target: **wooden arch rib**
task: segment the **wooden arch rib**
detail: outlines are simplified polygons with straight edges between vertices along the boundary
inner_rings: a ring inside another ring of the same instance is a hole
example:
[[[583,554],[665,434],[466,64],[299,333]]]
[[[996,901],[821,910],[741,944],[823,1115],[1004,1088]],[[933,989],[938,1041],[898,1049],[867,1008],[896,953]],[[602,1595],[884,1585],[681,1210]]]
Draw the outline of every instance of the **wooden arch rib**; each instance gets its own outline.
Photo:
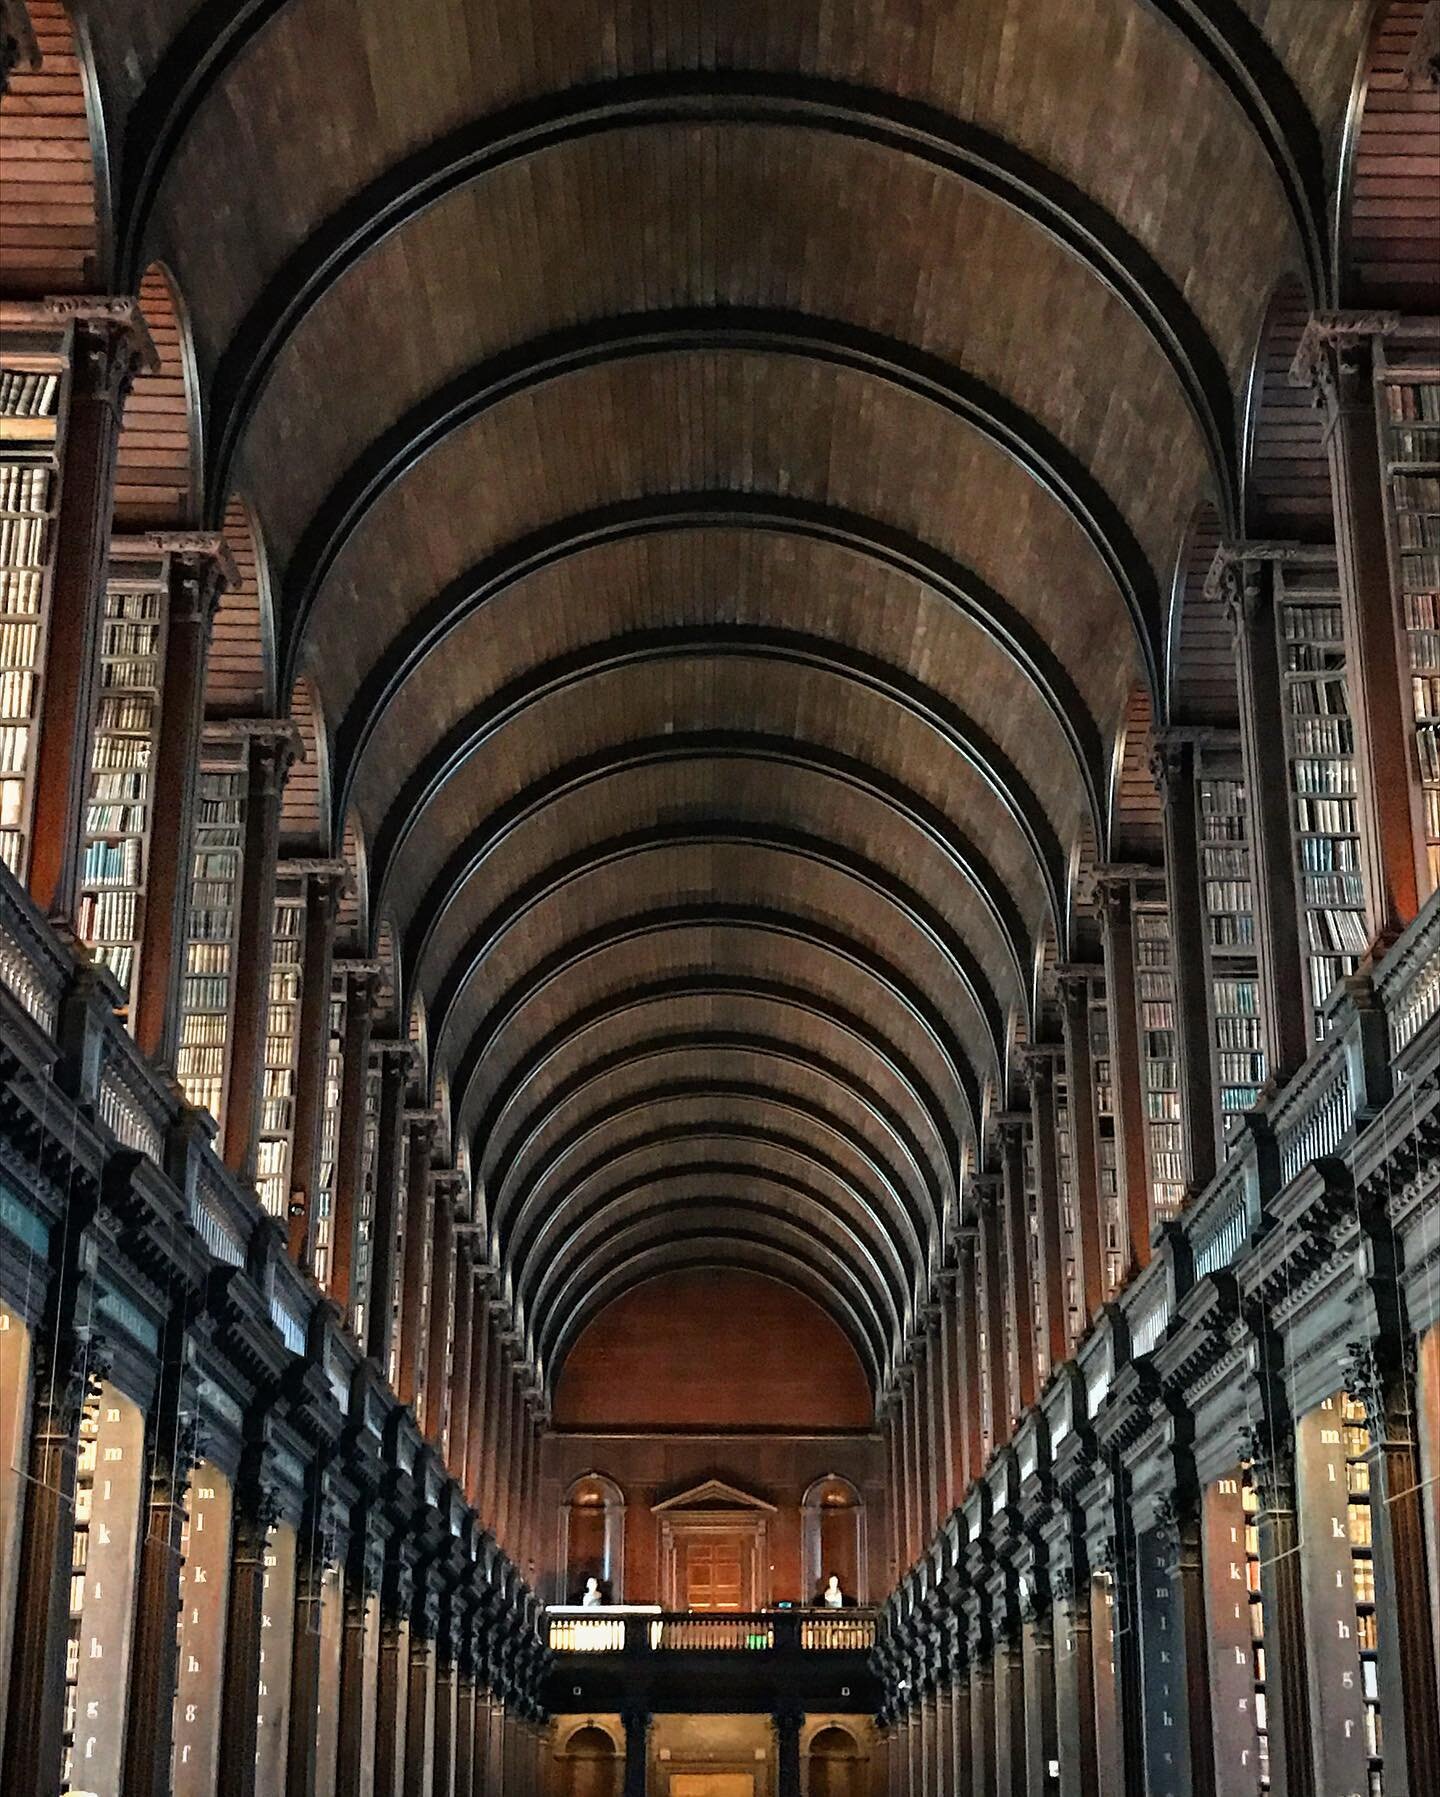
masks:
[[[0,115],[0,290],[10,295],[37,296],[104,290],[106,254],[104,206],[103,149],[93,141],[88,78],[69,14],[59,0],[28,0],[28,10],[41,57],[39,68],[14,70]]]
[[[665,1119],[677,1106],[697,1111],[679,1126],[702,1133],[735,1122],[721,1108],[728,1103],[743,1104],[747,1128],[803,1144],[812,1157],[827,1159],[833,1169],[843,1168],[846,1159],[859,1167],[864,1183],[848,1181],[858,1198],[868,1191],[876,1196],[875,1215],[883,1210],[892,1228],[908,1215],[918,1243],[929,1238],[932,1214],[937,1227],[942,1203],[906,1180],[845,1117],[812,1098],[769,1084],[715,1078],[659,1082],[587,1115],[548,1158],[519,1181],[512,1192],[504,1194],[505,1209],[491,1196],[492,1241],[512,1269],[518,1264],[509,1251],[513,1232],[505,1224],[513,1208],[515,1230],[543,1213],[552,1190],[572,1192],[608,1172],[617,1143],[627,1141],[623,1126],[642,1119],[652,1131],[665,1128]],[[600,1152],[580,1165],[570,1182],[560,1183],[564,1162],[596,1138],[602,1138]]]
[[[751,1000],[814,1019],[858,1046],[909,1096],[934,1133],[952,1170],[960,1167],[961,1141],[950,1110],[923,1074],[867,1014],[845,1008],[800,985],[711,970],[703,975],[680,975],[641,982],[567,1016],[521,1055],[502,1075],[473,1132],[474,1140],[487,1145],[497,1137],[504,1121],[534,1083],[566,1051],[596,1030],[644,1011],[695,997]]]
[[[1440,43],[1423,41],[1427,0],[1385,0],[1359,78],[1337,214],[1342,294],[1346,303],[1433,313],[1440,290],[1440,77]],[[1429,29],[1433,34],[1437,23],[1431,6]]]
[[[706,491],[652,496],[606,504],[541,529],[498,551],[451,583],[378,658],[361,682],[337,730],[337,804],[348,805],[359,765],[388,708],[462,623],[540,572],[603,545],[629,542],[660,534],[736,529],[773,533],[843,548],[916,581],[988,637],[1027,678],[1070,746],[1091,816],[1103,816],[1104,750],[1102,733],[1068,670],[1036,630],[1007,599],[966,568],[905,532],[836,506],[780,495]],[[377,833],[377,853],[384,881],[390,869],[390,846]],[[805,639],[795,632],[797,651]]]
[[[199,475],[201,452],[194,367],[188,324],[167,271],[157,264],[145,273],[139,288],[140,309],[158,355],[158,367],[140,372],[125,407],[116,455],[115,522],[117,530],[174,529],[193,525],[200,513]]]
[[[823,1224],[816,1234],[825,1235],[831,1226],[860,1237],[878,1289],[901,1316],[911,1302],[923,1272],[924,1252],[919,1236],[902,1244],[861,1190],[835,1172],[810,1144],[727,1123],[715,1133],[705,1129],[682,1137],[673,1129],[653,1130],[621,1146],[614,1163],[582,1181],[573,1181],[548,1209],[526,1222],[525,1232],[516,1234],[512,1262],[516,1295],[529,1308],[545,1293],[563,1257],[625,1208],[650,1201],[657,1188],[665,1185],[747,1193],[764,1189],[797,1203]],[[621,1173],[621,1166],[651,1154],[664,1160]],[[849,1213],[869,1218],[870,1234],[859,1236]]]
[[[867,1307],[887,1340],[897,1339],[914,1289],[909,1280],[896,1281],[876,1260],[873,1243],[858,1231],[838,1206],[800,1180],[741,1163],[710,1162],[700,1171],[683,1166],[655,1171],[634,1180],[628,1192],[608,1195],[574,1222],[554,1254],[516,1269],[515,1300],[518,1315],[536,1323],[552,1311],[552,1294],[563,1286],[573,1265],[591,1258],[597,1245],[618,1240],[639,1227],[693,1222],[699,1213],[717,1213],[733,1221],[751,1224],[757,1235],[778,1224],[784,1230],[803,1229],[846,1264],[857,1286],[865,1292]],[[706,1183],[690,1193],[682,1189],[701,1178]],[[718,1170],[733,1165],[731,1173]]]
[[[514,718],[536,704],[572,691],[602,673],[620,668],[658,665],[667,660],[738,657],[762,666],[768,661],[808,667],[874,694],[922,726],[977,773],[1003,805],[1028,845],[1041,881],[1058,918],[1064,915],[1065,856],[1057,835],[1036,794],[998,747],[971,725],[960,709],[900,670],[830,640],[766,628],[708,626],[637,631],[550,661],[493,695],[428,752],[408,778],[375,833],[373,849],[382,893],[411,833],[435,794],[478,756]]]
[[[804,1292],[830,1314],[850,1339],[873,1386],[878,1388],[893,1347],[873,1315],[867,1322],[855,1305],[846,1265],[826,1244],[808,1243],[794,1230],[783,1246],[767,1235],[732,1227],[720,1235],[711,1229],[674,1231],[663,1243],[632,1247],[626,1238],[596,1252],[586,1264],[576,1268],[548,1310],[543,1326],[529,1328],[535,1361],[547,1379],[560,1367],[570,1344],[596,1312],[657,1272],[730,1271],[739,1266],[765,1271]],[[639,1226],[632,1226],[626,1237],[633,1238]]]
[[[928,1168],[936,1177],[922,1176],[922,1182],[941,1202],[954,1196],[958,1171],[942,1153],[932,1157],[911,1121],[854,1071],[827,1055],[772,1032],[728,1028],[667,1030],[627,1041],[622,1047],[583,1066],[522,1116],[497,1150],[486,1144],[487,1188],[500,1195],[507,1190],[512,1173],[524,1166],[560,1114],[614,1077],[670,1059],[708,1053],[743,1054],[774,1061],[845,1092],[858,1109],[871,1115],[888,1134],[903,1144],[904,1157],[916,1168]]]
[[[1164,353],[1207,446],[1217,492],[1234,494],[1233,405],[1224,361],[1185,297],[1147,249],[1073,183],[991,132],[888,93],[817,78],[736,75],[712,71],[629,77],[527,103],[459,129],[400,162],[338,208],[276,272],[238,327],[216,368],[209,395],[213,427],[210,490],[222,490],[263,388],[296,326],[340,277],[379,244],[448,194],[511,162],[607,131],[696,120],[827,131],[867,141],[962,179],[1010,205],[1073,255],[1127,306]]]
[[[564,940],[489,1004],[458,1061],[452,1085],[459,1115],[466,1116],[470,1089],[482,1065],[495,1066],[501,1040],[543,993],[594,957],[637,943],[652,947],[657,940],[698,928],[761,933],[815,954],[858,974],[913,1024],[930,1045],[966,1105],[971,1132],[979,1130],[979,1075],[949,1017],[899,968],[861,942],[840,931],[778,909],[759,905],[706,902],[658,906],[610,921]]]
[[[944,360],[892,338],[835,320],[761,308],[714,307],[627,314],[555,333],[485,361],[425,399],[363,450],[335,484],[302,536],[286,574],[282,630],[287,665],[299,653],[311,612],[330,572],[379,499],[446,438],[506,400],[579,371],[626,358],[728,348],[822,361],[872,376],[900,389],[921,395],[981,433],[1014,459],[1074,519],[1111,575],[1132,622],[1142,663],[1153,683],[1159,665],[1161,604],[1155,573],[1128,522],[1100,482],[1049,430],[995,389]]]
[[[444,1041],[458,995],[477,978],[486,961],[507,934],[523,926],[531,912],[603,867],[632,864],[637,858],[691,846],[730,845],[790,858],[832,871],[882,898],[908,932],[928,943],[949,968],[984,1022],[997,1058],[1003,1054],[1004,1008],[987,974],[948,919],[890,869],[812,834],[779,825],[766,826],[714,816],[700,820],[655,824],[587,845],[553,862],[518,891],[505,896],[476,928],[436,988],[434,1003],[438,1041]]]
[[[435,932],[466,886],[479,875],[516,829],[541,817],[550,806],[581,791],[594,790],[619,775],[659,765],[671,766],[688,761],[760,761],[779,770],[805,770],[877,801],[905,827],[936,847],[966,888],[975,893],[1005,947],[1020,986],[1025,985],[1028,936],[1023,918],[984,852],[945,816],[908,788],[859,761],[793,736],[782,738],[745,731],[679,733],[633,740],[552,769],[483,819],[449,859],[415,908],[405,940],[405,957],[415,979],[422,983]]]

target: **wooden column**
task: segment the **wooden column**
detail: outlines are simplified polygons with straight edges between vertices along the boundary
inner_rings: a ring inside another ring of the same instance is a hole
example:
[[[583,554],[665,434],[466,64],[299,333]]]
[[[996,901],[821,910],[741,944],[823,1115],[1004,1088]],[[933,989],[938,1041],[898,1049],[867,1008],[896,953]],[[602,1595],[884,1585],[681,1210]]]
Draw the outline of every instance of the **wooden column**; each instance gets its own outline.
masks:
[[[288,863],[291,868],[302,867],[305,875],[305,915],[300,1007],[296,1043],[296,1089],[291,1164],[288,1239],[291,1258],[308,1269],[312,1261],[317,1189],[319,1185],[328,1055],[334,941],[340,898],[348,877],[344,862]]]
[[[1009,1368],[1009,1398],[1011,1413],[1018,1416],[1035,1403],[1038,1387],[1035,1353],[1034,1304],[1030,1272],[1030,1233],[1024,1161],[1025,1133],[1029,1120],[1025,1113],[1003,1112],[996,1117],[1001,1152],[1003,1224],[1006,1253],[1005,1303],[1010,1316],[1012,1349]]]
[[[1036,1278],[1040,1301],[1045,1356],[1051,1373],[1065,1361],[1069,1352],[1067,1329],[1057,1151],[1054,1061],[1060,1050],[1046,1046],[1029,1049],[1024,1060],[1024,1072],[1031,1099],[1031,1123],[1034,1154],[1038,1232]]]
[[[396,1389],[401,1401],[417,1407],[423,1380],[428,1328],[427,1250],[430,1240],[434,1199],[431,1161],[436,1125],[434,1113],[414,1110],[405,1117],[409,1133],[402,1267],[399,1355]]]
[[[1098,1178],[1098,1149],[1094,1107],[1095,1082],[1090,1036],[1090,983],[1097,970],[1087,967],[1061,968],[1058,977],[1064,1028],[1071,1149],[1072,1200],[1076,1219],[1075,1243],[1080,1293],[1086,1323],[1093,1321],[1104,1301],[1103,1239]]]
[[[512,1343],[505,1329],[497,1322],[497,1347],[495,1394],[495,1459],[492,1518],[495,1535],[503,1545],[509,1541],[511,1455],[514,1397],[514,1369]]]
[[[949,1437],[948,1374],[943,1338],[943,1308],[941,1302],[931,1304],[928,1312],[927,1353],[929,1412],[928,1426],[931,1454],[928,1488],[932,1495],[934,1525],[937,1529],[944,1521],[953,1506],[949,1498],[951,1454]]]
[[[923,1328],[912,1340],[914,1376],[913,1387],[913,1424],[915,1433],[919,1536],[922,1553],[933,1536],[936,1519],[934,1497],[934,1461],[931,1430],[930,1367],[928,1334]]]
[[[900,1445],[901,1413],[898,1389],[893,1388],[882,1400],[881,1420],[887,1455],[888,1490],[887,1500],[890,1528],[891,1560],[891,1584],[897,1584],[907,1569],[905,1520],[906,1510],[903,1458]]]
[[[1180,1078],[1188,1188],[1198,1191],[1208,1184],[1217,1170],[1221,1153],[1221,1128],[1206,953],[1208,918],[1201,861],[1196,733],[1171,729],[1156,736],[1150,766],[1162,804]],[[1217,732],[1199,733],[1200,737],[1213,738]]]
[[[139,954],[140,977],[135,994],[132,1029],[141,1051],[158,1065],[175,1066],[191,894],[194,827],[209,641],[219,593],[235,583],[238,575],[222,536],[172,534],[155,539],[166,552],[167,578],[165,652],[153,788],[165,815],[150,832]]]
[[[1173,1497],[1156,1503],[1151,1516],[1136,1525],[1135,1590],[1139,1637],[1144,1756],[1149,1792],[1173,1791],[1176,1797],[1202,1797],[1215,1789],[1214,1744],[1206,1633],[1198,1492],[1177,1481]]]
[[[1283,723],[1283,701],[1275,608],[1275,566],[1273,557],[1256,551],[1251,545],[1221,551],[1206,583],[1207,594],[1222,598],[1234,637],[1240,679],[1241,733],[1252,838],[1256,943],[1270,1076],[1282,1085],[1301,1066],[1311,1047],[1306,972],[1302,950]]]
[[[1073,1559],[1052,1569],[1054,1672],[1057,1751],[1061,1768],[1056,1797],[1100,1797],[1101,1789],[1096,1743],[1095,1665],[1091,1637],[1090,1581],[1082,1565],[1078,1572]]]
[[[1137,975],[1134,941],[1134,890],[1131,871],[1123,868],[1100,869],[1098,878],[1109,1027],[1109,1051],[1117,1142],[1117,1174],[1128,1242],[1127,1274],[1136,1273],[1149,1263],[1154,1222],[1151,1212],[1151,1189],[1146,1148],[1142,1031],[1137,995]]]
[[[378,1510],[371,1503],[351,1537],[345,1575],[343,1628],[339,1688],[335,1695],[338,1709],[337,1797],[371,1788],[374,1776],[378,1690],[380,1591],[384,1562],[384,1534]]]
[[[396,1268],[396,1243],[404,1196],[400,1188],[405,1164],[405,1096],[413,1062],[413,1051],[408,1041],[387,1041],[373,1045],[372,1052],[379,1062],[381,1075],[370,1262],[370,1285],[367,1297],[365,1349],[384,1373],[388,1367],[392,1330],[391,1297]]]
[[[124,406],[136,375],[156,360],[137,302],[128,299],[78,298],[50,301],[48,309],[71,322],[73,331],[69,403],[65,426],[41,707],[34,751],[34,824],[29,870],[29,888],[38,907],[63,926],[74,927],[96,698],[99,642],[113,514],[115,462]]]
[[[959,1261],[956,1285],[958,1323],[957,1340],[958,1346],[957,1365],[963,1476],[962,1495],[980,1475],[984,1464],[980,1417],[980,1363],[978,1342],[980,1311],[979,1246],[978,1233],[971,1227],[956,1232]]]
[[[1375,340],[1398,322],[1393,314],[1331,313],[1314,316],[1305,330],[1291,376],[1298,385],[1313,385],[1324,420],[1346,636],[1348,687],[1352,717],[1367,898],[1374,947],[1383,951],[1415,917],[1428,886],[1409,739],[1409,667],[1402,653],[1387,541],[1373,362]]]
[[[486,1366],[483,1418],[480,1515],[494,1533],[499,1493],[499,1457],[506,1362],[503,1352],[499,1297],[491,1296],[485,1308],[487,1329]]]
[[[427,1327],[424,1374],[420,1415],[423,1434],[438,1447],[442,1444],[448,1415],[450,1343],[454,1320],[453,1287],[455,1268],[455,1214],[460,1176],[450,1171],[436,1173],[432,1181],[432,1240],[427,1307]]]
[[[222,1147],[224,1161],[246,1184],[254,1184],[259,1127],[265,1040],[273,950],[274,900],[283,784],[294,757],[295,739],[291,725],[278,724],[256,726],[249,735],[244,847],[235,952],[236,973]]]
[[[147,1421],[146,1464],[148,1473],[144,1523],[141,1531],[132,1656],[126,1697],[127,1711],[123,1789],[126,1797],[164,1797],[171,1787],[172,1708],[176,1693],[178,1653],[176,1615],[180,1607],[181,1535],[187,1513],[186,1490],[198,1452],[198,1429],[179,1414],[184,1369],[177,1355],[175,1364],[165,1366]],[[186,1325],[179,1318],[171,1324],[178,1337]]]
[[[916,1383],[916,1367],[912,1358],[901,1367],[902,1439],[906,1471],[906,1565],[914,1565],[924,1548],[922,1489]]]
[[[352,1306],[366,1295],[355,1290],[356,1233],[365,1173],[366,1112],[372,1026],[380,979],[378,964],[368,962],[336,963],[346,982],[345,1018],[339,1114],[337,1122],[332,1207],[328,1293],[347,1319],[352,1319]]]
[[[450,1471],[467,1493],[466,1478],[470,1413],[470,1390],[473,1335],[474,1283],[469,1234],[457,1235],[454,1290],[454,1344],[449,1389],[447,1426],[444,1433],[443,1456]]]
[[[1005,1328],[1005,1310],[999,1180],[986,1174],[974,1182],[979,1234],[982,1315],[986,1341],[987,1393],[990,1417],[990,1451],[992,1455],[1009,1437],[1011,1424]]]
[[[256,1758],[266,1552],[270,1530],[277,1517],[275,1501],[257,1468],[243,1468],[236,1488],[224,1658],[220,1694],[219,1797],[256,1797]]]

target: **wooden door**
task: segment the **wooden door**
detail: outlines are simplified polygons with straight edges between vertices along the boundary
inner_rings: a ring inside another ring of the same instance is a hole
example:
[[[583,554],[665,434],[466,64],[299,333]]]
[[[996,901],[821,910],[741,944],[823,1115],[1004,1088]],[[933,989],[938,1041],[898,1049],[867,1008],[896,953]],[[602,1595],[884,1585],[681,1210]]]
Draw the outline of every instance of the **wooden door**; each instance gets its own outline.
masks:
[[[692,1537],[683,1542],[685,1606],[688,1610],[706,1612],[738,1612],[748,1607],[744,1570],[747,1544],[737,1535]]]

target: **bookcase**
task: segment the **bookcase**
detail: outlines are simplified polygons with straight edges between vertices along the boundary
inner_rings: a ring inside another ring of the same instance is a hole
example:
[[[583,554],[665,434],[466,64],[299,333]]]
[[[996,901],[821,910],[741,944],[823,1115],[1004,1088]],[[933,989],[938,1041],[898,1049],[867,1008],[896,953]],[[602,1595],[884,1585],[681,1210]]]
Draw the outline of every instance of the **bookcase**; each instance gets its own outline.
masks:
[[[1364,1725],[1370,1777],[1369,1797],[1383,1797],[1383,1744],[1378,1681],[1378,1623],[1374,1567],[1369,1455],[1371,1443],[1363,1405],[1346,1392],[1340,1398],[1341,1423],[1346,1467],[1347,1529],[1351,1559]]]
[[[1032,1311],[1032,1336],[1036,1368],[1037,1390],[1043,1388],[1051,1370],[1049,1356],[1042,1287],[1038,1272],[1041,1265],[1039,1180],[1033,1127],[1027,1124],[1022,1133],[1022,1161],[1026,1208],[1026,1243],[1030,1276],[1028,1282]]]
[[[1117,1289],[1125,1269],[1122,1250],[1124,1222],[1121,1204],[1113,1074],[1110,1049],[1108,1008],[1092,986],[1088,1013],[1094,1087],[1098,1190],[1102,1225],[1102,1243],[1104,1259],[1104,1287],[1107,1297]]]
[[[1346,678],[1346,644],[1337,568],[1331,558],[1280,563],[1277,614],[1287,760],[1302,941],[1313,1036],[1318,1040],[1323,1032],[1322,1006],[1337,983],[1355,971],[1369,944],[1365,905],[1352,716]]]
[[[1065,1307],[1067,1339],[1073,1347],[1083,1333],[1085,1321],[1079,1275],[1078,1222],[1076,1211],[1070,1116],[1070,1083],[1064,1061],[1056,1062],[1055,1095],[1057,1178],[1060,1206],[1062,1267],[1062,1284]]]
[[[68,1792],[75,1787],[75,1746],[84,1608],[89,1565],[95,1482],[98,1465],[100,1425],[100,1405],[98,1397],[90,1397],[81,1408],[77,1439],[65,1674],[61,1774],[61,1790]]]
[[[235,995],[238,918],[243,870],[248,777],[246,738],[241,735],[228,736],[212,729],[205,732],[198,780],[189,915],[182,987],[180,1040],[177,1055],[177,1077],[188,1101],[223,1122],[229,1040]]]
[[[332,1238],[331,1226],[344,1065],[344,1045],[348,984],[344,970],[332,973],[328,1018],[320,1126],[321,1139],[317,1187],[314,1204],[311,1250],[313,1276],[322,1287],[328,1285]]]
[[[112,550],[103,605],[99,651],[99,680],[82,848],[77,932],[97,960],[115,976],[128,1013],[135,999],[155,798],[154,784],[161,711],[166,622],[166,575],[164,554],[144,546],[120,542]]]
[[[1380,347],[1378,410],[1393,584],[1396,592],[1408,674],[1429,891],[1440,885],[1440,339],[1425,345],[1394,346],[1386,339]]]
[[[1262,1793],[1271,1790],[1267,1692],[1267,1656],[1262,1562],[1258,1523],[1259,1495],[1248,1465],[1242,1473],[1241,1494],[1244,1523],[1245,1574],[1251,1647],[1251,1668],[1254,1693],[1254,1717],[1257,1740],[1257,1790]]]
[[[355,1207],[350,1314],[351,1328],[358,1341],[365,1342],[370,1300],[382,1075],[372,1060],[366,1072],[361,1178]]]
[[[257,1155],[257,1194],[268,1213],[283,1219],[289,1212],[297,1072],[298,1033],[305,932],[305,875],[287,873],[282,869],[277,875],[273,919],[272,961],[268,988]]]
[[[397,1201],[394,1206],[394,1215],[390,1291],[388,1295],[389,1317],[387,1376],[393,1389],[399,1389],[400,1323],[403,1293],[405,1221],[409,1173],[410,1129],[403,1125],[400,1132],[399,1151],[396,1157]],[[372,1303],[380,1301],[378,1294],[372,1294]]]
[[[1253,1109],[1268,1075],[1255,934],[1254,878],[1248,797],[1237,750],[1230,757],[1203,755],[1197,777],[1199,848],[1206,930],[1206,959],[1213,1031],[1216,1100],[1223,1137],[1229,1143],[1246,1111]]]
[[[1160,896],[1137,889],[1134,916],[1134,945],[1147,1163],[1152,1221],[1157,1224],[1174,1218],[1180,1211],[1185,1189],[1184,1148],[1181,1109],[1175,988],[1169,911]]]
[[[66,359],[56,351],[9,342],[0,351],[0,859],[22,880],[26,877],[32,819],[34,750],[41,701],[66,393]]]

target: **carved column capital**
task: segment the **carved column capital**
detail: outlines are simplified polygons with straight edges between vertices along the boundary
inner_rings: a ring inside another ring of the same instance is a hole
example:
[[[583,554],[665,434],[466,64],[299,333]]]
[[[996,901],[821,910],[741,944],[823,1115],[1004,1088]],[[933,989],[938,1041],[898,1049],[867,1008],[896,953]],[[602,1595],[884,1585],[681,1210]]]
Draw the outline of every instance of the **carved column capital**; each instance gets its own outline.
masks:
[[[1288,375],[1291,386],[1313,388],[1316,404],[1328,409],[1348,402],[1357,382],[1370,382],[1374,341],[1393,332],[1401,322],[1398,312],[1387,310],[1328,311],[1312,314],[1304,329]]]
[[[159,358],[136,299],[122,297],[65,296],[46,300],[46,309],[56,320],[73,324],[72,398],[93,401],[111,408],[118,421],[137,375],[159,368]]]

